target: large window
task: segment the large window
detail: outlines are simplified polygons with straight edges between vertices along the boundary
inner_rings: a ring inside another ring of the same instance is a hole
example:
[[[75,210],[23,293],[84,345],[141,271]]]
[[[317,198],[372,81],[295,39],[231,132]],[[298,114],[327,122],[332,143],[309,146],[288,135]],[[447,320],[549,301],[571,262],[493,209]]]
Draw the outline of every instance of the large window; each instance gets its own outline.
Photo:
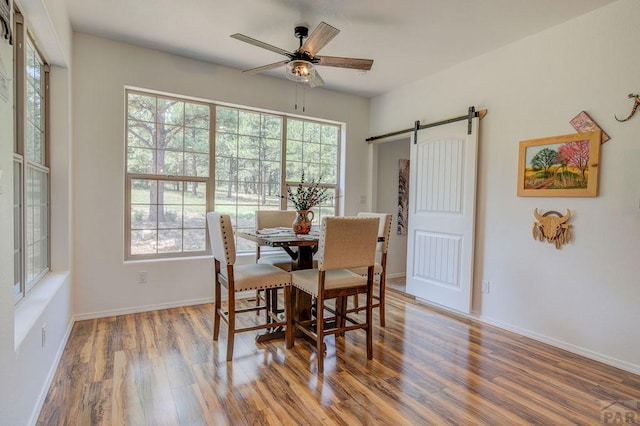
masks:
[[[21,15],[16,14],[15,70],[16,84],[16,131],[14,165],[14,299],[19,302],[27,293],[50,269],[50,216],[48,152],[48,83],[49,68],[36,48],[34,40],[28,36]]]
[[[210,123],[211,109],[208,105],[164,97],[127,92],[127,191],[129,210],[127,217],[130,231],[128,235],[128,257],[156,257],[203,253],[207,251],[206,240],[206,213],[208,206],[208,189],[211,185],[210,172]]]
[[[129,90],[127,97],[127,259],[198,255],[207,253],[206,211],[214,210],[231,215],[234,229],[247,229],[255,227],[255,211],[288,209],[287,202],[279,196],[285,193],[285,184],[298,184],[304,171],[305,181],[318,180],[337,195],[340,125],[300,119],[246,109],[203,103]],[[336,204],[332,201],[314,209],[318,221],[324,215],[336,215]],[[253,243],[239,239],[238,251],[254,251]]]

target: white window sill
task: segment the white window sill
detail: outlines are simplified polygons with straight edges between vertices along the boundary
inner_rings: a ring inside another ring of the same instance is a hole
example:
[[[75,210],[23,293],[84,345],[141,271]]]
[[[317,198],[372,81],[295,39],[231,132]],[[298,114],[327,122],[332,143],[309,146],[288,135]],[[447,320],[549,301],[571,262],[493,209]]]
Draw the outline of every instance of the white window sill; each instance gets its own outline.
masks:
[[[24,340],[29,333],[36,324],[50,302],[67,279],[70,273],[67,270],[62,272],[50,272],[30,291],[24,300],[19,303],[14,312],[14,349],[17,351]]]

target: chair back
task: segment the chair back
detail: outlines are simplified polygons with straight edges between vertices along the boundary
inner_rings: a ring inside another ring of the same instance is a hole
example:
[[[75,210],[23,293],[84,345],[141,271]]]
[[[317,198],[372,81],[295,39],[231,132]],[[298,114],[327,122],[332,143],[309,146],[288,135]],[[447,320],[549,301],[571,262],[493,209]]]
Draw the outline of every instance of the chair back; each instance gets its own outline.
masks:
[[[236,254],[235,241],[230,216],[226,214],[221,214],[217,212],[207,212],[207,222],[212,253],[215,259],[228,265],[234,265],[236,260]]]
[[[262,210],[260,211],[256,211],[256,229],[284,227],[292,227],[293,222],[296,218],[296,211],[287,211],[283,210],[269,211]]]
[[[378,231],[378,238],[384,238],[384,240],[378,243],[377,247],[377,251],[383,253],[387,253],[389,244],[390,235],[392,219],[392,214],[382,213],[359,212],[357,216],[360,217],[375,217],[380,219]]]
[[[345,269],[374,265],[379,223],[379,218],[337,217],[324,217],[322,223],[319,249],[318,270]]]

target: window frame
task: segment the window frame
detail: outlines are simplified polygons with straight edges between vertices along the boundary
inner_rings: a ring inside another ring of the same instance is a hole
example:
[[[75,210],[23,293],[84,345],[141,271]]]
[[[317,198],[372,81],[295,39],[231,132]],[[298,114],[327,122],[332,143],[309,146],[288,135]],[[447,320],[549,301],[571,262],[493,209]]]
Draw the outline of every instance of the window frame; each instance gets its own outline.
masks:
[[[178,259],[187,257],[210,256],[210,248],[208,238],[206,238],[206,251],[200,252],[182,252],[159,253],[139,254],[132,254],[132,225],[131,221],[132,203],[132,180],[137,179],[169,180],[185,182],[192,181],[207,182],[207,212],[216,209],[216,188],[218,184],[216,177],[216,165],[217,119],[218,108],[224,108],[258,114],[262,116],[272,116],[280,118],[281,122],[280,143],[280,157],[278,161],[280,168],[280,178],[279,189],[281,194],[286,194],[286,185],[298,185],[300,181],[286,180],[287,167],[287,134],[288,120],[296,120],[305,123],[316,123],[322,125],[334,126],[336,130],[336,155],[335,159],[336,175],[335,183],[320,182],[320,186],[333,189],[335,196],[334,200],[340,196],[341,188],[341,153],[344,124],[331,121],[290,115],[280,112],[269,111],[251,107],[221,103],[134,87],[125,87],[124,96],[124,140],[125,162],[124,166],[125,206],[125,216],[124,261]],[[133,173],[128,172],[129,124],[129,93],[164,99],[174,99],[178,101],[208,105],[210,109],[209,138],[210,147],[209,152],[209,177],[205,178],[163,175],[159,174]],[[279,204],[279,209],[292,209],[287,200],[281,197]],[[338,215],[339,203],[333,202],[333,214]],[[239,248],[238,253],[253,253],[254,249],[244,249]],[[234,219],[233,224],[234,230],[247,228],[238,226]],[[242,206],[236,202],[229,205]],[[273,209],[274,205],[269,205],[267,209]]]
[[[204,256],[210,253],[209,241],[206,237],[207,230],[205,225],[205,249],[200,251],[186,251],[162,253],[157,252],[152,254],[132,254],[131,236],[132,232],[131,214],[132,208],[132,180],[170,181],[184,184],[193,183],[205,183],[207,186],[205,203],[207,212],[212,209],[212,203],[214,187],[214,179],[209,166],[209,177],[204,177],[181,175],[174,175],[155,173],[128,173],[128,153],[129,145],[128,138],[129,130],[128,97],[130,93],[145,96],[158,98],[175,100],[181,102],[193,103],[208,106],[210,115],[209,132],[209,165],[214,161],[212,149],[213,145],[213,133],[210,121],[215,120],[215,109],[208,103],[187,98],[130,88],[125,88],[124,100],[125,104],[125,154],[124,172],[125,176],[125,247],[125,260],[173,259],[178,258]],[[157,126],[157,116],[154,122]],[[184,226],[180,229],[185,230]]]
[[[17,199],[19,205],[13,207],[20,212],[14,218],[14,300],[16,304],[25,299],[30,291],[35,287],[50,270],[51,266],[51,175],[49,154],[50,150],[50,67],[25,23],[23,15],[16,9],[14,15],[14,31],[15,35],[14,54],[14,77],[15,81],[14,96],[15,113],[14,130],[14,146],[13,165],[19,167],[19,182],[14,182],[14,190],[19,193]],[[34,126],[35,130],[39,131],[40,155],[38,160],[29,158],[26,126],[30,125],[27,110],[30,106],[28,97],[29,77],[27,69],[28,60],[27,55],[31,50],[39,66],[39,79],[40,87],[36,87],[39,104],[39,127]],[[39,226],[29,226],[29,220],[36,216],[29,216],[29,208],[36,209],[34,205],[30,205],[36,192],[28,190],[30,182],[28,178],[30,172],[37,172],[46,178],[46,184],[40,187],[40,198],[37,202]],[[37,245],[39,246],[38,259],[30,258],[29,251]],[[30,275],[29,268],[37,262],[39,270]],[[33,235],[32,242],[27,235],[35,230],[41,231],[38,236]],[[15,260],[17,252],[20,254],[18,265]],[[14,193],[14,204],[16,199]]]

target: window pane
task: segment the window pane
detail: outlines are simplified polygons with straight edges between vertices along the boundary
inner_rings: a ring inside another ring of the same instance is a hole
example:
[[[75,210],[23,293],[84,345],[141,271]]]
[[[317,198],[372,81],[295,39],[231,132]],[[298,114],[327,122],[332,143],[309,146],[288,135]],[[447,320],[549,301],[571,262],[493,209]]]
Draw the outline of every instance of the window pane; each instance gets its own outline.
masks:
[[[185,252],[203,251],[206,250],[206,231],[203,227],[202,229],[185,229],[184,234],[183,248]]]
[[[222,133],[229,132],[233,134],[237,134],[238,130],[238,119],[239,111],[235,109],[228,108],[222,107],[216,107],[216,131]]]
[[[209,148],[210,144],[210,134],[208,130],[199,129],[193,128],[186,128],[184,134],[185,150],[195,152],[208,154],[210,152]]]
[[[174,125],[184,126],[184,103],[179,100],[158,98],[157,105],[157,122],[161,124]]]
[[[184,176],[184,156],[183,151],[177,152],[158,150],[158,155],[157,170],[158,174],[164,175],[179,176]]]
[[[139,121],[129,120],[128,123],[128,147],[134,147],[155,148],[155,123],[151,123]]]
[[[155,173],[156,169],[155,165],[156,163],[156,150],[139,148],[129,147],[127,151],[127,171],[131,173],[150,174]]]
[[[131,255],[142,255],[157,254],[157,231],[153,230],[131,230]]]
[[[132,93],[128,93],[128,104],[127,113],[129,120],[142,121],[155,124],[156,100],[155,96],[148,96]]]
[[[210,109],[208,105],[189,103],[185,103],[185,117],[184,122],[185,126],[208,130],[210,127]]]
[[[22,204],[21,200],[22,188],[22,164],[15,160],[13,169],[14,187],[13,219],[14,227],[14,284],[13,289],[14,301],[20,300],[24,294],[24,290],[22,273],[23,261],[22,238]]]
[[[43,133],[42,120],[41,120],[44,94],[41,76],[43,62],[32,45],[31,39],[26,44],[26,78],[25,121],[24,125],[25,131],[25,142],[26,157],[28,161],[44,164]]]
[[[184,151],[184,127],[180,126],[168,126],[168,125],[163,127],[166,134],[164,149],[168,150],[179,151]]]
[[[49,210],[47,188],[48,188],[48,174],[41,170],[31,167],[27,167],[26,181],[25,206],[25,251],[27,255],[26,262],[26,292],[32,287],[42,274],[49,270],[48,243],[48,212]]]
[[[182,230],[158,230],[158,253],[176,253],[182,251]]]

